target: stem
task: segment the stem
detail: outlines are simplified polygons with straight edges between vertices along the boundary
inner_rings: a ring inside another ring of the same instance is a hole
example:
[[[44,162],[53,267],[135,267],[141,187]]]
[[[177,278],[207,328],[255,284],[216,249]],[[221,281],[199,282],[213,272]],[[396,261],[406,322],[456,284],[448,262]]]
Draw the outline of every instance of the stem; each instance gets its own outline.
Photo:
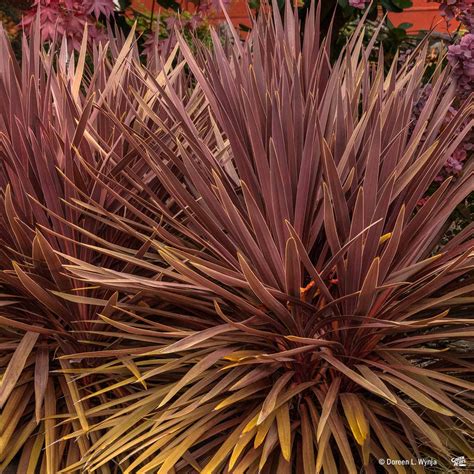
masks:
[[[156,3],[155,0],[153,0],[152,5],[151,13],[150,18],[149,30],[153,32],[152,27],[154,16],[155,7]]]

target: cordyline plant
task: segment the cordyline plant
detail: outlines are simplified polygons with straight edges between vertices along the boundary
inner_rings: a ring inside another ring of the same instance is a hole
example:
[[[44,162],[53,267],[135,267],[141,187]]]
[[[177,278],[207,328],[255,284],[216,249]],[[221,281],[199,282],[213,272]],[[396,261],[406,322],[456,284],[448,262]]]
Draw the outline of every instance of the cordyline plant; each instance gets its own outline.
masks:
[[[140,127],[135,116],[138,103],[126,93],[131,87],[146,98],[151,85],[137,78],[129,63],[139,62],[139,52],[131,46],[133,39],[111,38],[108,46],[97,45],[87,54],[87,32],[76,65],[68,56],[69,49],[66,41],[42,52],[38,24],[29,44],[24,41],[21,65],[17,63],[4,32],[0,38],[0,217],[0,344],[1,351],[0,420],[0,473],[14,460],[19,472],[43,472],[52,473],[82,458],[98,438],[94,434],[78,441],[66,437],[79,429],[87,431],[93,412],[91,402],[81,401],[78,384],[66,374],[57,372],[75,363],[73,357],[59,361],[58,356],[83,351],[85,342],[101,349],[109,338],[101,326],[91,322],[98,319],[96,306],[83,301],[83,296],[103,298],[114,293],[99,287],[83,289],[63,271],[60,253],[117,270],[133,270],[130,266],[116,261],[84,245],[97,243],[96,235],[122,251],[139,252],[140,243],[131,235],[89,216],[87,210],[74,205],[74,201],[87,195],[110,213],[123,216],[126,211],[122,203],[111,194],[101,192],[80,161],[114,175],[131,153],[121,134],[98,108],[103,103],[125,123]],[[162,186],[153,175],[145,182],[155,191]],[[144,165],[128,166],[129,174],[134,168],[142,181]],[[154,68],[158,72],[154,80],[164,81],[160,68]],[[125,366],[133,371],[133,361],[123,360]],[[95,380],[90,377],[84,383],[93,387]],[[116,186],[123,186],[122,178],[117,176]],[[65,300],[61,293],[68,293],[69,299]]]
[[[140,64],[130,36],[119,53],[119,42],[93,54],[93,71],[82,72],[83,52],[77,67],[62,54],[41,53],[35,44],[19,70],[13,60],[1,63],[0,84],[9,92],[1,108],[3,187],[1,284],[2,412],[3,469],[18,452],[21,473],[41,465],[42,472],[207,473],[305,473],[408,472],[404,465],[377,467],[379,459],[434,458],[441,469],[450,469],[452,456],[473,457],[472,366],[468,340],[473,339],[473,224],[440,249],[439,242],[452,211],[474,189],[473,162],[468,162],[459,176],[447,178],[421,208],[417,204],[473,124],[473,100],[469,97],[448,122],[446,116],[455,93],[447,70],[437,70],[431,82],[434,91],[413,123],[412,108],[423,87],[425,45],[421,45],[406,67],[385,72],[382,52],[376,65],[368,62],[375,39],[364,49],[362,22],[335,64],[330,64],[329,38],[319,39],[319,11],[310,10],[302,39],[296,13],[287,5],[284,24],[277,10],[262,13],[245,42],[224,42],[214,33],[212,50],[197,45],[193,53],[182,38],[169,58],[155,57],[147,68]],[[422,464],[409,467],[424,473]]]

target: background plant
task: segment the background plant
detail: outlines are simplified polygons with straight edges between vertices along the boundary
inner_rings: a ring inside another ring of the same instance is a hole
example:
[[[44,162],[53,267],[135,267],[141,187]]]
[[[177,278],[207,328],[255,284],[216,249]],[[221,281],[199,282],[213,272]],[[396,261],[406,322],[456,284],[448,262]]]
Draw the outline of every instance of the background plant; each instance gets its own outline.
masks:
[[[107,103],[107,110],[121,117],[124,124],[130,123],[127,110],[133,102],[125,93],[132,85],[146,97],[147,86],[135,78],[129,64],[139,60],[137,48],[131,48],[132,38],[127,42],[111,37],[108,48],[97,43],[89,52],[93,62],[86,61],[88,39],[84,36],[77,62],[71,61],[66,42],[58,49],[54,43],[45,52],[40,41],[40,32],[37,28],[29,44],[24,42],[21,64],[17,62],[4,32],[1,38],[2,63],[0,67],[0,86],[2,93],[0,104],[0,221],[2,230],[0,237],[0,345],[2,349],[2,381],[0,387],[0,472],[14,461],[18,472],[35,472],[36,468],[52,474],[82,458],[98,435],[93,433],[76,442],[75,431],[87,430],[95,412],[88,401],[80,401],[79,387],[66,371],[78,361],[72,355],[61,361],[57,357],[91,348],[100,348],[108,344],[108,335],[97,321],[97,309],[90,298],[113,298],[112,293],[99,287],[83,288],[63,272],[61,253],[110,268],[116,268],[109,257],[94,251],[93,244],[104,239],[112,245],[134,251],[134,238],[89,217],[87,210],[77,208],[74,201],[84,195],[94,197],[111,214],[123,215],[123,204],[111,194],[101,195],[82,162],[110,173],[128,153],[128,146],[98,108],[101,103]],[[84,379],[81,388],[88,390],[97,385],[94,376]],[[105,158],[97,150],[108,150],[109,157]],[[133,364],[123,360],[126,367],[132,368]],[[64,292],[69,295],[67,301],[60,295]]]
[[[85,2],[74,2],[67,0],[36,0],[15,7],[25,13],[24,27],[28,30],[40,5],[41,7],[41,26],[43,40],[50,41],[56,33],[61,35],[66,33],[74,47],[79,48],[83,27],[88,24],[91,39],[103,39],[105,22],[110,21],[117,24],[127,35],[133,22],[138,22],[138,29],[145,37],[144,47],[148,51],[156,36],[161,40],[161,47],[165,47],[177,21],[181,22],[181,27],[192,30],[202,39],[207,39],[209,20],[214,24],[223,20],[217,20],[215,15],[221,11],[220,1],[214,0],[192,0],[187,1],[161,0],[154,2],[151,11],[134,8],[130,0],[122,0],[116,4],[111,0],[89,0]],[[327,32],[334,14],[334,19],[332,27],[335,41],[346,24],[356,23],[361,11],[370,6],[369,16],[374,22],[386,12],[400,12],[411,6],[411,0],[384,0],[380,2],[356,1],[334,0],[322,3],[321,23],[323,30]],[[385,43],[397,49],[405,38],[404,26],[393,26],[390,21],[385,21]],[[299,15],[303,22],[311,2],[301,2],[298,6]],[[260,2],[249,2],[249,10],[258,11],[260,7]],[[276,6],[283,12],[284,2],[276,2]],[[227,0],[222,3],[226,8],[231,2]],[[240,24],[241,29],[247,31],[248,27]]]
[[[453,1],[447,2],[443,0],[439,2],[441,12],[448,23],[455,18],[460,24],[460,28],[453,36],[447,48],[447,59],[453,69],[453,78],[457,85],[456,98],[453,104],[453,112],[465,98],[470,96],[474,90],[474,64],[473,60],[474,44],[474,4],[470,1]],[[431,188],[432,193],[437,187],[437,183],[442,182],[445,177],[458,175],[467,161],[471,160],[474,155],[474,137],[472,130],[448,159],[442,171]],[[449,232],[457,233],[474,219],[474,203],[472,194],[464,202],[453,215],[449,226]],[[427,85],[420,99],[421,104],[432,93],[431,87]],[[443,58],[442,52],[439,56]]]

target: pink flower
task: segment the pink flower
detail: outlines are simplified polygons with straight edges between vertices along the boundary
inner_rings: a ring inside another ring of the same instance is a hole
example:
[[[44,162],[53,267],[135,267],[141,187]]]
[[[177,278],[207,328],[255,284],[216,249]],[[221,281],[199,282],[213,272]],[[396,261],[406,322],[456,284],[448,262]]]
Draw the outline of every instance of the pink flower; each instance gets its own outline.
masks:
[[[428,200],[429,200],[430,196],[424,196],[424,197],[420,199],[417,203],[417,206],[420,207],[424,206]]]
[[[367,0],[349,0],[349,5],[353,7],[354,8],[361,9],[365,9],[368,2]]]
[[[461,144],[447,160],[445,164],[441,173],[435,178],[435,182],[441,182],[445,180],[449,176],[455,176],[459,174],[462,170],[465,162],[467,158],[467,152],[465,144]]]
[[[440,8],[441,15],[445,17],[448,21],[453,19],[457,20],[466,26],[471,33],[474,32],[474,0],[437,0],[441,3]]]
[[[418,99],[413,108],[413,114],[415,118],[419,117],[426,103],[432,92],[433,88],[431,84],[427,83],[420,91],[421,92]]]
[[[449,46],[448,51],[448,60],[453,68],[453,73],[462,92],[468,93],[474,89],[474,33],[470,33],[463,36],[459,44]]]
[[[455,151],[451,157],[449,157],[445,165],[445,170],[450,174],[457,174],[463,169],[463,164],[467,157],[467,153],[465,149],[459,146]]]

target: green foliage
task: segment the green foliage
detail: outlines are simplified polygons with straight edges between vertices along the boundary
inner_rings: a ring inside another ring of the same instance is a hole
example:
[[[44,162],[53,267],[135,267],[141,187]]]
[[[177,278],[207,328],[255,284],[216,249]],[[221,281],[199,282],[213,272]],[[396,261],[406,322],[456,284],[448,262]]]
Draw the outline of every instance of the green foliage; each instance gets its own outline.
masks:
[[[414,50],[423,38],[418,37],[408,34],[407,31],[412,25],[408,23],[403,23],[396,26],[387,18],[382,26],[378,20],[369,20],[365,21],[366,27],[364,38],[364,44],[369,44],[373,37],[377,34],[377,41],[375,47],[372,52],[371,61],[377,61],[378,57],[378,52],[381,46],[384,52],[384,62],[388,71],[397,53],[401,51],[409,49]],[[347,41],[354,33],[360,21],[356,19],[347,23],[339,32],[339,36],[336,40],[336,48],[343,48]]]
[[[412,7],[413,5],[411,0],[381,0],[381,4],[387,11],[396,12],[402,12],[404,9]]]

